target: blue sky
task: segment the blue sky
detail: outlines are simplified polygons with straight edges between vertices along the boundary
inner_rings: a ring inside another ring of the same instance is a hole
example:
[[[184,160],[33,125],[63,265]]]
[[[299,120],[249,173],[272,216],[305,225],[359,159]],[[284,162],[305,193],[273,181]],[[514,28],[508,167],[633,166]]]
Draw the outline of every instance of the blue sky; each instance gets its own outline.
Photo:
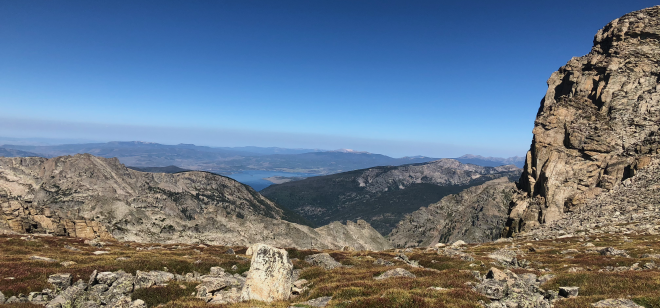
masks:
[[[651,1],[366,1],[361,0],[303,1],[37,1],[0,1],[0,137],[76,138],[102,141],[130,140],[222,146],[270,146],[332,149],[351,148],[396,156],[413,155],[452,157],[467,153],[498,156],[524,155],[530,144],[534,118],[550,75],[572,57],[589,53],[594,34],[608,22],[628,12],[656,5]]]

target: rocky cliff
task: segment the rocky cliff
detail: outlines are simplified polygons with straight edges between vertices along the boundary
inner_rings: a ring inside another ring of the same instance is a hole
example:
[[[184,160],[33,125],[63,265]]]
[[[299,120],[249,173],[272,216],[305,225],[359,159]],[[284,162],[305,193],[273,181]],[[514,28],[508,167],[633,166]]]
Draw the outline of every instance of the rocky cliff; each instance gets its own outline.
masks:
[[[48,233],[86,238],[113,238],[140,242],[183,243],[206,243],[226,245],[247,245],[258,242],[284,247],[315,248],[338,248],[350,246],[356,249],[382,250],[388,247],[384,239],[375,243],[361,236],[379,234],[369,226],[363,226],[360,231],[340,239],[332,238],[309,227],[287,221],[296,219],[296,215],[285,211],[249,187],[226,177],[204,172],[183,172],[174,174],[156,173],[146,173],[128,169],[117,160],[83,154],[49,159],[35,157],[25,158],[0,158],[0,225],[18,232],[35,233]],[[348,227],[340,224],[343,231]]]
[[[560,237],[583,236],[591,236],[596,237],[608,234],[627,234],[632,235],[643,234],[660,235],[660,158],[655,154],[649,166],[641,170],[631,178],[625,180],[613,189],[603,193],[587,202],[585,206],[579,208],[570,215],[564,215],[562,218],[529,231],[516,234],[519,238],[552,239]]]
[[[389,235],[389,239],[394,247],[422,247],[431,246],[437,243],[448,243],[460,240],[470,243],[475,243],[491,241],[499,238],[507,218],[508,206],[515,189],[515,185],[508,177],[502,177],[477,186],[470,187],[459,193],[447,196],[438,202],[418,210],[408,215],[398,223],[396,227]]]
[[[532,145],[526,157],[525,167],[519,182],[520,193],[515,194],[504,235],[511,235],[517,232],[530,230],[562,218],[564,213],[577,211],[589,201],[619,185],[623,181],[633,176],[650,163],[650,155],[660,152],[660,84],[660,7],[656,6],[628,14],[611,22],[596,34],[591,52],[585,56],[572,59],[549,78],[547,92],[541,103],[535,123]]]
[[[378,167],[312,178],[271,186],[261,191],[262,194],[284,207],[292,210],[318,225],[323,225],[336,221],[363,219],[369,223],[382,234],[388,234],[405,215],[436,202],[448,195],[502,176],[519,176],[521,170],[514,166],[485,167],[461,163],[452,159],[442,159],[433,162],[400,166]]]

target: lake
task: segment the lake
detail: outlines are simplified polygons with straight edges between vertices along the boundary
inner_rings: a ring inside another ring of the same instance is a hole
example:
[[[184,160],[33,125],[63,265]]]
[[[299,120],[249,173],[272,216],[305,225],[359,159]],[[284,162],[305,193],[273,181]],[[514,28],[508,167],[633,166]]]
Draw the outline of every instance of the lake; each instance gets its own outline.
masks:
[[[233,179],[237,181],[250,186],[255,190],[259,191],[273,184],[273,183],[263,179],[275,176],[288,177],[307,177],[316,176],[319,174],[301,173],[285,172],[275,171],[253,170],[249,170],[230,174],[220,173],[222,175]]]

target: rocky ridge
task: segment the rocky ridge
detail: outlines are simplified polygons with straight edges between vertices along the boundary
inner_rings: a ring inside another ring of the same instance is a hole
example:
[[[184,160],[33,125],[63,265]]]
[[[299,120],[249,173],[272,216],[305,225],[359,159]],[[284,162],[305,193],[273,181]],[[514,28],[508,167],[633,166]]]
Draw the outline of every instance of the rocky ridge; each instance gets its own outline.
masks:
[[[551,76],[548,82],[548,90],[540,106],[535,123],[534,136],[519,185],[521,193],[515,194],[504,235],[511,235],[517,232],[527,231],[563,218],[565,212],[575,212],[593,198],[612,189],[647,166],[650,161],[649,155],[657,154],[660,150],[660,88],[658,84],[660,73],[660,5],[627,14],[607,25],[596,34],[591,52],[585,56],[572,59]]]
[[[259,242],[285,247],[342,249],[345,245],[360,250],[382,250],[390,247],[370,225],[362,223],[345,225],[339,224],[319,230],[287,221],[296,218],[249,187],[226,177],[204,172],[185,172],[173,174],[139,172],[127,168],[116,159],[109,159],[83,154],[48,159],[35,157],[25,158],[0,158],[0,226],[21,233],[47,233],[85,238],[113,238],[126,241],[170,243],[208,243],[226,245],[247,245]],[[334,238],[327,235],[334,232],[346,234],[341,238]]]
[[[290,209],[318,225],[324,225],[334,221],[340,221],[362,219],[369,223],[382,234],[388,234],[405,215],[436,202],[449,194],[458,193],[464,189],[487,181],[505,176],[519,177],[520,169],[512,165],[493,167],[486,167],[461,163],[452,159],[442,159],[433,162],[400,166],[378,167],[325,176],[313,177],[298,181],[271,186],[261,191],[262,194],[286,208]]]
[[[400,221],[388,237],[394,247],[423,247],[430,246],[440,243],[447,243],[462,240],[466,242],[473,243],[492,241],[499,238],[507,218],[508,205],[515,190],[515,184],[507,178],[503,178],[492,180],[480,185],[468,188],[458,194],[448,195],[438,202],[413,212]]]

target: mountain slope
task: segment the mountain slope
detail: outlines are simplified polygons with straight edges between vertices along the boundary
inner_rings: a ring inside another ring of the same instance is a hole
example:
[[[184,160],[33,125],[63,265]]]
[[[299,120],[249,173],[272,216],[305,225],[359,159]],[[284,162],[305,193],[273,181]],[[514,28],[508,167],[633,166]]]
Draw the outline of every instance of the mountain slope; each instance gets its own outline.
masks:
[[[313,248],[340,248],[344,246],[352,246],[357,249],[385,249],[384,243],[357,239],[365,234],[379,234],[369,226],[363,226],[360,232],[341,241],[331,238],[309,227],[289,222],[284,219],[294,220],[296,216],[282,209],[249,187],[228,178],[207,172],[183,172],[174,174],[138,172],[127,168],[116,159],[109,159],[83,154],[49,159],[41,158],[0,158],[0,224],[19,232],[38,233],[49,233],[87,238],[108,237],[139,242],[184,243],[206,242],[227,245],[245,245],[260,242],[286,247]]]
[[[470,187],[458,193],[447,196],[438,202],[422,208],[408,215],[398,223],[396,227],[389,235],[390,242],[396,247],[422,247],[431,246],[437,243],[448,243],[460,240],[470,243],[491,241],[499,238],[506,221],[508,206],[516,186],[508,177],[502,177],[477,186]]]
[[[35,153],[24,151],[13,149],[4,148],[0,147],[0,157],[39,157],[40,155]]]
[[[363,219],[370,223],[374,228],[383,234],[388,234],[405,215],[435,202],[452,193],[458,193],[468,187],[480,184],[492,179],[504,176],[518,176],[521,170],[514,166],[486,167],[463,164],[451,159],[442,159],[429,163],[398,166],[378,167],[312,178],[271,186],[261,191],[263,195],[284,207],[292,210],[316,224],[321,225],[336,221]]]
[[[506,235],[527,231],[560,219],[568,212],[574,212],[599,195],[612,189],[648,165],[650,156],[660,152],[660,88],[657,83],[660,72],[660,7],[656,6],[627,14],[607,25],[596,34],[591,52],[585,56],[572,59],[549,78],[547,92],[541,103],[535,123],[534,134],[530,150],[527,154],[524,171],[519,181],[521,192],[515,196],[507,223]]]

